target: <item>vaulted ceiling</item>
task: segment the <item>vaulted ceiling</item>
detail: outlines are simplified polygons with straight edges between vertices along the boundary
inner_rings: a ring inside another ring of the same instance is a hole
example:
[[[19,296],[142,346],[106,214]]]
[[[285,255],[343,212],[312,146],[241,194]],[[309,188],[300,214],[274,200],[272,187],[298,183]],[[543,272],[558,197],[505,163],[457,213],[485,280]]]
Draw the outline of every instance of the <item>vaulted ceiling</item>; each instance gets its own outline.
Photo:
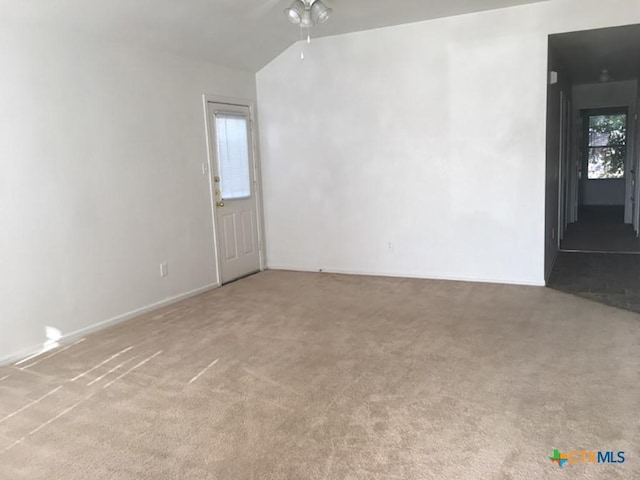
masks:
[[[37,0],[0,0],[0,20],[15,22],[24,21],[41,25],[61,26],[112,40],[161,50],[255,72],[299,39],[299,29],[287,21],[282,12],[292,0]],[[486,10],[537,2],[546,0],[325,0],[326,4],[334,8],[334,14],[330,21],[314,29],[313,36],[326,36]]]

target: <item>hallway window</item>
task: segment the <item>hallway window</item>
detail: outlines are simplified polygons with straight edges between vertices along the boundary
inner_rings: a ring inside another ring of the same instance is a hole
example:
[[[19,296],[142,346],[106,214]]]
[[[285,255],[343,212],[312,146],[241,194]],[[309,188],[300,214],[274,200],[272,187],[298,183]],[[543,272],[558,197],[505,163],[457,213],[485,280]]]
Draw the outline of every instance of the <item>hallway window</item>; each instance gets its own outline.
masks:
[[[627,114],[615,114],[605,115],[589,115],[588,132],[588,179],[608,179],[623,178],[627,147],[626,142]]]

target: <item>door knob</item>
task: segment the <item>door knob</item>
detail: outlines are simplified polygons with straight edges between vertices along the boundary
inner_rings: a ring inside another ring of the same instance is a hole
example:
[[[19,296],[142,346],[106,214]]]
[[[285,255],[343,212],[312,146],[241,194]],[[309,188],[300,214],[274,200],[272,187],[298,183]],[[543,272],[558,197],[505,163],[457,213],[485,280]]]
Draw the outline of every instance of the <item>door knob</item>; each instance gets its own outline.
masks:
[[[218,201],[217,203],[216,201],[216,206],[219,207],[224,207],[225,205],[224,201]]]

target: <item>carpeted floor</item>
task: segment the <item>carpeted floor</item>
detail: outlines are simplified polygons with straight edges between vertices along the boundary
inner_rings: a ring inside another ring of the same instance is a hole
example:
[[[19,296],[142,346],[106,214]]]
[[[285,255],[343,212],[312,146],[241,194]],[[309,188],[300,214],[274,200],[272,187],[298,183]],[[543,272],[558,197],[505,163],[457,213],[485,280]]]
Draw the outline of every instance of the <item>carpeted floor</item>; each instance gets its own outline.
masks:
[[[580,220],[576,223],[569,224],[562,240],[561,249],[565,251],[577,252],[608,252],[631,253],[640,253],[640,240],[635,234],[633,225],[624,223],[624,206],[582,206],[579,211]]]
[[[19,365],[0,368],[0,479],[154,479],[457,479],[640,479],[640,316],[545,288],[269,271],[128,322]],[[548,459],[555,451],[625,451],[624,464],[566,464],[562,469]]]
[[[557,290],[576,295],[609,305],[631,310],[640,313],[640,255],[632,254],[608,253],[560,252],[556,261],[548,283],[549,287]]]
[[[640,253],[640,239],[636,236],[632,225],[620,223],[618,224],[594,223],[581,222],[568,225],[561,247],[563,251],[605,252]]]

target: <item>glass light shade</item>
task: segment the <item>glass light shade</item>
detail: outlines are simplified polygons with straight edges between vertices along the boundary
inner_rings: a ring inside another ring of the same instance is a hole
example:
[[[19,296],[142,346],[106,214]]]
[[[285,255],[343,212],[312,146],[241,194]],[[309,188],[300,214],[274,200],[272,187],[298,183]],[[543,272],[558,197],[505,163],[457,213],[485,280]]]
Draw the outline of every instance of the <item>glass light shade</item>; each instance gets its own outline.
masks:
[[[327,21],[330,17],[332,13],[332,9],[327,7],[321,0],[316,0],[311,7],[311,17],[313,24],[321,24]]]
[[[311,14],[309,10],[307,9],[303,12],[302,16],[302,20],[300,24],[301,27],[305,28],[309,28],[313,26],[314,24],[312,20]]]
[[[289,8],[285,9],[284,13],[288,17],[289,21],[295,24],[300,24],[303,20],[305,9],[305,3],[301,0],[295,0]]]

